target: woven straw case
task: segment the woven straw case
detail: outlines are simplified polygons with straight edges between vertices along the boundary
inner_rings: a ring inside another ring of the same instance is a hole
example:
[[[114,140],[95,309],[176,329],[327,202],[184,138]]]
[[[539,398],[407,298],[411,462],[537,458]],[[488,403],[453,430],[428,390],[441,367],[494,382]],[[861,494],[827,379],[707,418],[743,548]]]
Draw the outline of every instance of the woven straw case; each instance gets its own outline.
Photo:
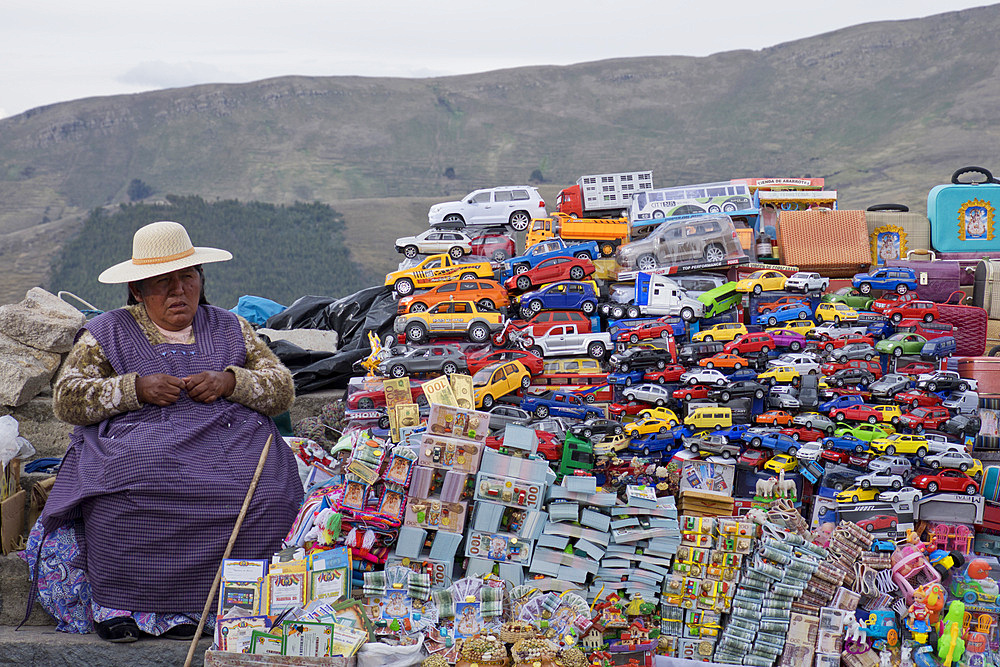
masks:
[[[778,242],[781,259],[784,264],[795,266],[804,271],[816,271],[830,277],[847,277],[866,270],[872,262],[872,258],[865,212],[858,210],[835,210],[815,209],[804,211],[781,211],[778,217]]]

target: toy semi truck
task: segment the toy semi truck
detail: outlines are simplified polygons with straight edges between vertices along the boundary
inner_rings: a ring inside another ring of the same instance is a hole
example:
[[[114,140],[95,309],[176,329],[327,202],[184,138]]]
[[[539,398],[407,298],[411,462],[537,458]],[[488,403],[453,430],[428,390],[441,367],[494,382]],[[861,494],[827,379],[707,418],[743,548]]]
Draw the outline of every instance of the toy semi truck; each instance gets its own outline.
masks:
[[[550,217],[533,219],[526,236],[526,247],[530,247],[540,242],[558,236],[570,244],[584,241],[596,241],[603,257],[613,256],[616,248],[629,240],[629,224],[627,218],[576,218],[564,213],[553,213]]]
[[[557,210],[570,216],[582,218],[623,217],[627,215],[633,194],[653,189],[652,171],[639,171],[581,176],[578,180],[577,184],[561,191],[557,198]]]

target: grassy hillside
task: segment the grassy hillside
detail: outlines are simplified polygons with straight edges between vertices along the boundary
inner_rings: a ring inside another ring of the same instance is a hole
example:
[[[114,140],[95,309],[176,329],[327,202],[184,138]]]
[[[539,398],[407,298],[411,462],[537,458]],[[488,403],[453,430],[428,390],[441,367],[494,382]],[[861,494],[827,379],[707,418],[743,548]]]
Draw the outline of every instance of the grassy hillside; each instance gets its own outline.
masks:
[[[995,63],[1000,61],[1000,5],[912,20],[862,25],[758,51],[727,52],[704,58],[656,57],[610,60],[563,67],[536,67],[430,79],[285,77],[241,85],[206,85],[126,96],[85,99],[39,108],[0,122],[0,249],[36,263],[26,272],[0,278],[0,297],[17,298],[44,273],[52,251],[20,236],[43,224],[57,223],[61,234],[71,234],[91,209],[125,202],[129,181],[142,178],[161,197],[168,193],[281,204],[319,200],[344,213],[352,256],[374,269],[394,259],[384,247],[399,231],[423,228],[428,204],[486,186],[525,182],[539,169],[554,192],[584,173],[650,168],[659,186],[747,176],[822,175],[846,208],[892,201],[922,211],[927,191],[967,163],[999,168],[1000,130],[992,117],[1000,95]]]

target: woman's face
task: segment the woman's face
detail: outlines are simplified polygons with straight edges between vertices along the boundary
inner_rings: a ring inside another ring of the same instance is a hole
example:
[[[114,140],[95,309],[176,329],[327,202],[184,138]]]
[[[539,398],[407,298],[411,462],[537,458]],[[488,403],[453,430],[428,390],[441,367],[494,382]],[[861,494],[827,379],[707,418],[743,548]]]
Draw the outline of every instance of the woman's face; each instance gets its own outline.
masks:
[[[134,297],[145,306],[146,312],[154,323],[166,330],[177,331],[184,329],[192,323],[198,306],[201,289],[201,276],[195,267],[189,267],[147,279],[142,283],[140,292],[133,291]]]

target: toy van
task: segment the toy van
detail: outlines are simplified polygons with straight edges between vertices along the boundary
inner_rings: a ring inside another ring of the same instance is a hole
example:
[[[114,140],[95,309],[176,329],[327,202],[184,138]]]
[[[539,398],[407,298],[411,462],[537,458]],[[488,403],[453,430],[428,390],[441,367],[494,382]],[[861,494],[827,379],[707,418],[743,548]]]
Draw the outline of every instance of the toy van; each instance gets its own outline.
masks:
[[[965,391],[955,391],[950,394],[949,398],[944,401],[943,405],[950,410],[954,410],[961,414],[977,414],[979,407],[979,394],[975,391],[967,390]]]
[[[711,429],[716,430],[732,426],[732,409],[727,407],[707,406],[694,408],[684,419],[684,425],[699,429]]]

